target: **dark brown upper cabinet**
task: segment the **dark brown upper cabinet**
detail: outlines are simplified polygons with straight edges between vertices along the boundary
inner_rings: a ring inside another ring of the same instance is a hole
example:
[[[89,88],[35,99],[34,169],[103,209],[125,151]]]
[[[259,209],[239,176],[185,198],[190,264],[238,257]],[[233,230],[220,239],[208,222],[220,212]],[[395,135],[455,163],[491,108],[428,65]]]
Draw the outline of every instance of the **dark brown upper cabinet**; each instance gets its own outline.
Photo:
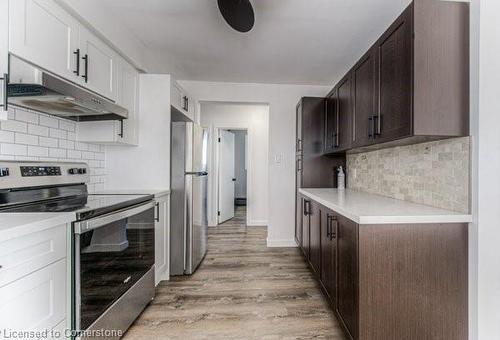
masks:
[[[340,104],[347,99],[346,92],[340,93],[340,87],[347,78],[351,79],[351,91],[350,104],[343,103],[344,110],[350,105],[352,112],[351,126],[342,126],[341,120],[333,132],[338,134],[337,141],[340,146],[336,148],[325,148],[325,153],[333,153],[350,149],[357,151],[422,142],[452,137],[468,136],[469,129],[469,3],[461,2],[421,0],[411,3],[335,87],[333,92],[337,93],[337,119],[342,119]],[[341,135],[351,134],[351,144],[344,148]],[[328,121],[326,125],[329,131]]]
[[[352,83],[351,74],[348,74],[340,81],[336,87],[332,90],[327,98],[326,112],[325,117],[325,153],[333,153],[348,150],[352,145],[353,110],[352,93]]]
[[[373,142],[375,133],[373,124],[374,117],[378,116],[377,88],[376,65],[376,48],[371,48],[352,69],[353,89],[353,113],[354,117],[353,121],[355,128],[353,132],[353,142],[354,146],[364,146]]]

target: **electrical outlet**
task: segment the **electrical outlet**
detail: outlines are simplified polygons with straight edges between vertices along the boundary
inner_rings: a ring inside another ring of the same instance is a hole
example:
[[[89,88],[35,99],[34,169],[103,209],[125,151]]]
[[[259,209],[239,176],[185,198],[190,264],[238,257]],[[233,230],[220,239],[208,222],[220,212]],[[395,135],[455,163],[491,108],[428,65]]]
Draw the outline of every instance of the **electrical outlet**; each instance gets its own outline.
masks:
[[[275,155],[274,160],[276,165],[280,165],[282,163],[283,159],[283,154],[281,153]]]

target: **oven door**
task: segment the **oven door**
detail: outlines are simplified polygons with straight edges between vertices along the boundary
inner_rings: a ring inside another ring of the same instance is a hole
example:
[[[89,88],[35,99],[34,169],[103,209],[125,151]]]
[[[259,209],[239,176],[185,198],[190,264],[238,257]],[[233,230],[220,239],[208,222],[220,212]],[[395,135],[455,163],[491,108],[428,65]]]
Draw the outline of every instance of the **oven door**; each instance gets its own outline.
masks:
[[[74,300],[73,326],[75,330],[86,330],[104,314],[111,306],[149,271],[154,264],[154,202],[151,201],[145,204],[136,205],[113,213],[88,220],[74,223],[73,242],[73,296]]]

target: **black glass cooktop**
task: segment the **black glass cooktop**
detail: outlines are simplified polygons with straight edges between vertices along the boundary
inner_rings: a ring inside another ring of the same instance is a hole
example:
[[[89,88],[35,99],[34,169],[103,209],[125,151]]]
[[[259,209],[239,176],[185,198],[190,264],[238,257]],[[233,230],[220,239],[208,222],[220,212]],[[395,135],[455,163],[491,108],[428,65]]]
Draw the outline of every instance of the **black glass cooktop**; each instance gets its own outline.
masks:
[[[87,219],[105,214],[131,206],[145,202],[153,199],[153,195],[97,195],[87,194],[86,191],[68,190],[70,188],[63,188],[54,193],[55,188],[52,188],[43,190],[39,189],[34,190],[29,193],[25,192],[10,192],[0,193],[0,212],[75,212],[78,221]]]

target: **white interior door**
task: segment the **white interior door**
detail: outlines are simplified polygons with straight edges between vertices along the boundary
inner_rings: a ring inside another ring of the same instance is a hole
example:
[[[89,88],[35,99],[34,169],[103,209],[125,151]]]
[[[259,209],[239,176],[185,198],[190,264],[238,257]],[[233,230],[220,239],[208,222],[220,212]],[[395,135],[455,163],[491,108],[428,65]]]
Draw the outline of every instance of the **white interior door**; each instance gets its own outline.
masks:
[[[221,223],[234,217],[235,170],[235,137],[233,133],[225,130],[220,130],[219,155],[219,205],[218,223]]]

